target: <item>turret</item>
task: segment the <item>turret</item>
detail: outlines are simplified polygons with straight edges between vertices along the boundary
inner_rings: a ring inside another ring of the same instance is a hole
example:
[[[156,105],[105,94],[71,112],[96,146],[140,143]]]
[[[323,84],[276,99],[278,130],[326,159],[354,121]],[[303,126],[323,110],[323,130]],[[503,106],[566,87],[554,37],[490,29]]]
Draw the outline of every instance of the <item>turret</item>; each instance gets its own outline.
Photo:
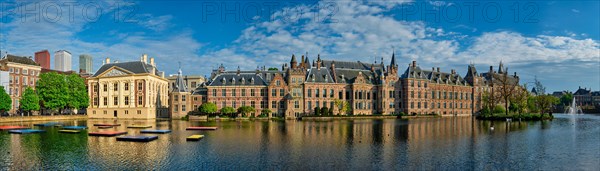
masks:
[[[293,69],[295,69],[297,64],[297,61],[295,56],[293,53],[292,58],[290,62],[290,67]]]

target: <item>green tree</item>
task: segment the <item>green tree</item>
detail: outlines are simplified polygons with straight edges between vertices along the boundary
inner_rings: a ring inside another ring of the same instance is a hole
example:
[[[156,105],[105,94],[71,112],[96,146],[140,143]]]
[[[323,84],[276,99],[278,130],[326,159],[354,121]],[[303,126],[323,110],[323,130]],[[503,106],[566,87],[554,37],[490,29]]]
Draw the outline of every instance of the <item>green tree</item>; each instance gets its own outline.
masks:
[[[351,109],[349,103],[347,101],[338,99],[336,99],[335,98],[334,103],[338,108],[338,115],[341,115],[348,114],[348,113]]]
[[[511,108],[515,109],[515,110],[519,115],[523,113],[527,108],[527,100],[529,97],[530,96],[529,91],[526,90],[527,84],[525,84],[521,87],[522,86],[517,87],[517,89],[514,94],[511,101],[512,102],[511,107]]]
[[[315,107],[314,110],[314,115],[316,116],[320,116],[321,115],[321,111],[319,107]]]
[[[242,114],[242,118],[243,117],[249,116],[247,115],[255,111],[255,108],[254,108],[250,106],[242,106],[237,109],[238,113]]]
[[[271,116],[269,115],[273,112],[269,109],[267,108],[263,109],[261,111],[261,116],[265,116],[266,117]]]
[[[27,87],[23,93],[21,98],[19,102],[20,104],[20,109],[21,109],[28,112],[29,116],[30,115],[32,110],[38,110],[40,109],[39,102],[39,98],[35,91],[30,87]]]
[[[329,108],[328,113],[330,115],[334,115],[333,108]]]
[[[5,111],[9,111],[11,108],[12,103],[12,99],[10,97],[6,92],[4,87],[2,86],[0,86],[0,112],[4,113]]]
[[[542,115],[550,112],[553,106],[554,105],[559,103],[559,99],[556,97],[549,95],[539,95],[541,96],[536,96],[536,102],[538,109],[539,107],[540,112]]]
[[[268,68],[268,71],[278,71],[278,68],[277,68],[271,67],[273,68]]]
[[[37,83],[36,87],[40,98],[44,107],[53,110],[59,110],[67,106],[67,102],[69,99],[69,91],[66,85],[66,80],[64,76],[53,72],[46,73],[40,74],[40,79]]]
[[[224,107],[220,109],[220,113],[224,115],[231,115],[236,113],[236,109],[232,107],[226,106],[228,107]]]
[[[322,109],[321,107],[321,112],[320,110],[321,115],[326,116],[331,115],[329,114],[329,110],[325,105]]]
[[[201,114],[212,114],[216,112],[217,112],[217,107],[214,103],[208,102],[206,103],[201,104],[199,108],[197,109],[199,110]]]
[[[68,87],[68,95],[67,102],[66,106],[72,109],[77,109],[86,108],[89,104],[89,98],[85,85],[84,79],[79,76],[76,74],[70,74],[72,75],[65,76],[66,80],[66,87]]]
[[[573,94],[569,92],[570,93],[567,93],[562,96],[561,95],[560,102],[561,104],[565,106],[569,106],[572,102],[573,98]]]

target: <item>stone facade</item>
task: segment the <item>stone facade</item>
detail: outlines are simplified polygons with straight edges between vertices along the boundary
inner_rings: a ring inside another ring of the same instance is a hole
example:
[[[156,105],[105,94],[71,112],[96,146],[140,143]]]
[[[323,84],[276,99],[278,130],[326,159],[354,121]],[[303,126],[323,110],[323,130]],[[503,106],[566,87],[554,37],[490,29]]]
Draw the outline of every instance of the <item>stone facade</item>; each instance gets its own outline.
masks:
[[[333,108],[334,115],[346,115],[397,114],[401,113],[412,114],[437,114],[445,116],[471,115],[478,112],[483,108],[481,102],[483,91],[493,91],[496,84],[494,78],[505,76],[518,83],[518,75],[507,75],[502,63],[498,72],[491,70],[486,73],[479,74],[473,65],[469,65],[467,75],[463,78],[454,69],[449,72],[441,72],[439,68],[430,70],[421,69],[414,60],[400,77],[394,54],[389,65],[385,65],[382,58],[381,63],[371,63],[321,60],[320,54],[311,65],[307,56],[302,56],[299,63],[293,54],[290,63],[282,65],[281,71],[266,70],[266,67],[258,68],[254,71],[226,71],[222,65],[212,72],[211,76],[207,81],[194,90],[189,91],[191,98],[187,98],[184,104],[179,101],[178,105],[185,105],[187,110],[195,109],[202,103],[211,102],[217,105],[218,109],[228,106],[236,108],[243,106],[252,106],[257,110],[251,116],[259,116],[262,109],[269,109],[273,112],[271,116],[295,118],[314,114],[315,107],[321,107]],[[339,106],[336,102],[347,102],[351,110],[344,113],[339,112]],[[180,96],[184,94],[177,92]],[[181,96],[175,98],[180,100]]]
[[[9,72],[9,82],[8,93],[12,100],[12,108],[8,113],[14,113],[18,110],[20,106],[19,101],[24,91],[27,87],[32,87],[34,90],[36,84],[39,79],[39,75],[42,68],[30,58],[32,57],[24,57],[16,56],[8,54],[4,59],[0,59],[0,70]]]
[[[105,64],[92,76],[87,79],[88,89],[88,93],[90,97],[90,104],[87,110],[89,118],[115,118],[138,119],[153,119],[161,116],[166,117],[168,114],[168,82],[163,73],[158,71],[152,57],[149,64],[147,61],[147,55],[143,55],[141,61],[126,62],[120,63],[111,63],[109,58],[105,59]]]

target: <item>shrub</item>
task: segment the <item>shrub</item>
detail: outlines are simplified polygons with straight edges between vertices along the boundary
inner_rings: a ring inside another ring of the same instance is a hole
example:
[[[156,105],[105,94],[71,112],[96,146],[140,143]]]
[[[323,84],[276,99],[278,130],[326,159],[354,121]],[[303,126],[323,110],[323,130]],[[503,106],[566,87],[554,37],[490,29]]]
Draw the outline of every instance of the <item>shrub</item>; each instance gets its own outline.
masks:
[[[505,113],[505,111],[504,107],[500,106],[502,105],[498,105],[494,107],[493,112],[495,114],[501,113]]]
[[[320,116],[321,115],[320,111],[321,112],[319,107],[315,107],[314,110],[314,115],[316,116]]]
[[[327,107],[323,107],[322,109],[321,107],[321,113],[320,111],[321,115],[326,116],[330,115],[329,110]]]

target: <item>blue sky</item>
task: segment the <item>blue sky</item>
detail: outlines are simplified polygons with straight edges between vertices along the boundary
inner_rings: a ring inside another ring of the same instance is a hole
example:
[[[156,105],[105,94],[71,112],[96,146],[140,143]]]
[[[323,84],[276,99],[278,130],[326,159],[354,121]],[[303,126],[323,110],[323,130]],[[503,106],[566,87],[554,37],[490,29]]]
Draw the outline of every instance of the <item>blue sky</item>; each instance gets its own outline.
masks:
[[[208,75],[213,68],[222,63],[229,69],[254,69],[258,66],[279,67],[293,55],[307,54],[312,61],[319,54],[326,59],[372,62],[382,59],[388,64],[392,53],[395,49],[401,69],[414,59],[422,68],[441,67],[445,72],[455,68],[459,74],[465,74],[468,63],[474,63],[480,72],[486,72],[492,64],[496,70],[501,59],[512,72],[516,72],[522,77],[522,83],[531,82],[535,76],[547,87],[547,91],[567,90],[574,91],[579,86],[600,90],[600,3],[596,1],[534,1],[530,2],[512,1],[405,1],[391,0],[369,1],[227,1],[219,2],[192,0],[170,1],[161,0],[143,1],[110,1],[0,1],[0,49],[16,55],[33,56],[35,51],[46,49],[52,52],[62,49],[70,50],[75,56],[86,53],[94,56],[94,69],[99,68],[104,58],[109,56],[112,60],[127,61],[138,60],[142,53],[155,57],[160,69],[172,74],[176,73],[180,61],[185,74],[198,75]],[[78,58],[73,59],[73,69],[78,68]]]

